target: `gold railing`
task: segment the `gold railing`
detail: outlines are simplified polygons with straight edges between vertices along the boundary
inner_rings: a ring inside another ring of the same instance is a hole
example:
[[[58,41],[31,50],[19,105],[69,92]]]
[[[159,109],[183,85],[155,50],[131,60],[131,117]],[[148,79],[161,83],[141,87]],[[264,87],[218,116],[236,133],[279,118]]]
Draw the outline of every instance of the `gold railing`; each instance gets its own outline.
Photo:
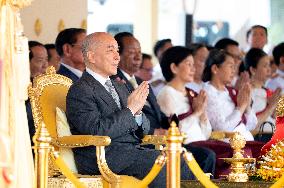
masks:
[[[139,188],[144,188],[148,186],[159,173],[163,167],[167,162],[167,179],[166,177],[167,188],[180,188],[181,181],[180,178],[180,165],[181,155],[183,156],[188,166],[193,173],[203,186],[207,188],[218,188],[210,179],[201,169],[191,153],[187,152],[185,148],[182,147],[182,144],[184,137],[180,132],[175,123],[172,123],[170,128],[166,137],[166,146],[156,160],[151,170],[145,178],[135,186]],[[82,188],[86,187],[83,183],[79,181],[77,177],[70,171],[63,161],[59,156],[57,152],[53,151],[52,147],[50,144],[52,140],[43,122],[41,127],[37,129],[37,131],[33,139],[35,143],[35,161],[36,173],[35,188],[47,188],[48,174],[48,156],[51,152],[52,159],[66,177],[77,187]],[[278,187],[283,185],[284,181],[284,176],[272,186],[273,188]],[[119,183],[114,185],[114,187],[121,187]],[[108,182],[111,180],[105,180]]]

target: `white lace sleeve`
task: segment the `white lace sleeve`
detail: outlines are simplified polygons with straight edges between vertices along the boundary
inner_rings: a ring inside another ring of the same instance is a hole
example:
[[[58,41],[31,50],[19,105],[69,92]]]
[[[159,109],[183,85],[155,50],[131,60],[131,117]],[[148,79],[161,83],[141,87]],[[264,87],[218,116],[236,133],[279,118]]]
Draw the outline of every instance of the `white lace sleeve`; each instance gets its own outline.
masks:
[[[251,109],[249,110],[245,113],[245,116],[247,121],[246,126],[247,130],[253,130],[255,129],[258,122],[257,119],[255,112]]]
[[[157,98],[157,102],[159,105],[162,112],[168,117],[175,113],[176,113],[175,110],[175,106],[173,98],[169,92],[166,92],[169,90],[165,90],[165,88],[164,87],[158,95]]]
[[[208,97],[207,114],[213,130],[228,131],[233,131],[237,125],[238,125],[241,120],[241,115],[240,111],[235,108],[234,104],[227,100],[213,95],[213,97],[208,91],[207,93]]]
[[[209,139],[211,135],[212,131],[212,128],[209,120],[206,120],[208,121],[204,124],[200,123],[202,124],[200,124],[202,132],[206,138],[207,139]]]

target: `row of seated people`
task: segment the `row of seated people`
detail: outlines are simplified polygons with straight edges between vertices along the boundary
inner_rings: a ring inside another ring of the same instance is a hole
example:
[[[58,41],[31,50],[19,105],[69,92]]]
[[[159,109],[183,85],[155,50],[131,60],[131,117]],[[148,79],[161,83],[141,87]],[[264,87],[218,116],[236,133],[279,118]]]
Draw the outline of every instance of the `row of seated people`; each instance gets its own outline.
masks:
[[[72,79],[75,83],[73,94],[71,89],[67,99],[67,116],[73,134],[90,134],[109,135],[115,144],[134,141],[121,139],[124,132],[133,133],[133,131],[126,130],[127,126],[121,127],[126,121],[114,122],[121,112],[124,116],[128,111],[122,107],[128,107],[132,113],[128,114],[126,119],[133,123],[129,115],[133,114],[137,123],[149,120],[149,134],[165,134],[168,123],[168,117],[176,114],[179,121],[180,130],[188,134],[184,144],[193,154],[205,172],[210,172],[214,174],[215,162],[217,158],[229,151],[228,158],[232,151],[226,142],[216,141],[207,142],[212,130],[235,131],[240,131],[249,142],[253,140],[250,130],[256,129],[257,119],[251,108],[251,97],[252,89],[249,83],[242,84],[238,92],[226,86],[233,81],[235,73],[234,57],[223,50],[212,50],[206,62],[203,78],[206,83],[203,90],[198,94],[192,90],[185,89],[186,84],[193,81],[196,70],[194,66],[193,51],[184,47],[173,47],[164,52],[161,62],[162,72],[168,83],[157,96],[158,104],[153,92],[145,82],[134,76],[141,66],[141,49],[139,41],[130,33],[120,33],[115,36],[115,42],[108,34],[96,34],[86,38],[86,31],[78,29],[67,29],[58,34],[56,41],[56,48],[61,58],[61,64],[58,72]],[[118,104],[118,107],[107,112],[108,108],[101,107],[103,101],[97,101],[99,106],[92,105],[92,99],[103,92],[101,95],[107,95],[103,90],[108,90],[105,86],[101,87],[106,80],[100,77],[111,77],[111,82],[118,91],[117,84],[123,84],[130,95],[128,102],[122,99],[118,90],[122,103],[120,107],[116,96],[106,97],[104,103],[113,100],[112,105]],[[133,166],[116,166],[118,158],[127,158],[136,161],[139,153],[141,149],[133,156],[133,150],[123,153],[127,156],[119,156],[115,147],[110,147],[107,151],[107,158],[110,162],[110,166],[118,173],[123,173],[127,170],[131,175],[139,174],[138,179],[147,173],[138,168],[140,173],[132,171]],[[92,148],[86,148],[75,151],[75,157],[79,172],[91,174],[99,171],[94,167],[90,167],[89,163],[95,162],[92,154],[86,156],[86,151],[92,152]],[[95,58],[85,48],[91,49],[87,46],[93,39],[97,42],[105,44],[111,43],[103,54],[97,54],[95,60],[90,58]],[[263,144],[254,142],[252,147],[248,146],[248,153],[255,157],[259,156],[260,149]],[[102,85],[97,86],[96,95],[88,93],[83,86],[88,86],[96,83],[90,80],[90,75]],[[150,167],[155,157],[151,156],[148,162],[142,160],[144,168]],[[89,75],[81,77],[86,65],[87,68],[83,75]],[[135,111],[127,105],[131,103]],[[97,118],[92,117],[95,110]],[[146,133],[147,127],[141,127]],[[142,111],[142,116],[135,113]],[[116,49],[120,53],[117,58]],[[251,67],[252,71],[258,67]],[[111,126],[113,122],[117,127]],[[136,126],[130,125],[134,130]],[[116,41],[120,48],[117,49]],[[142,105],[142,109],[136,108]],[[140,164],[133,163],[138,167]],[[73,101],[74,105],[68,102]],[[34,60],[32,56],[31,62]]]
[[[223,50],[211,50],[205,65],[204,71],[202,75],[203,86],[198,95],[195,91],[189,89],[185,86],[188,82],[192,81],[195,69],[193,60],[190,49],[183,47],[172,47],[165,52],[161,61],[161,65],[162,71],[167,83],[158,94],[157,99],[162,111],[168,116],[174,114],[178,115],[180,129],[189,136],[184,143],[190,143],[190,145],[208,147],[216,153],[217,157],[216,172],[219,175],[225,172],[220,171],[225,164],[217,159],[224,157],[229,157],[232,155],[230,147],[226,142],[214,141],[207,141],[210,135],[212,130],[218,130],[230,132],[239,132],[244,136],[247,141],[246,150],[246,154],[258,158],[262,147],[265,144],[261,142],[255,142],[251,131],[257,128],[257,118],[255,113],[251,106],[251,97],[252,89],[249,83],[245,83],[239,91],[227,86],[233,81],[235,68],[233,58],[231,55]],[[260,49],[253,49],[247,53],[247,60],[252,56],[259,56],[259,59],[263,58],[259,67],[249,65],[251,71],[257,72],[256,77],[264,80],[254,80],[255,82],[259,81],[263,82],[269,75],[269,60],[267,55]],[[270,107],[274,109],[277,102],[275,98]],[[279,96],[279,92],[272,95]],[[255,70],[253,69],[260,69],[261,71]],[[254,100],[255,103],[259,102]]]
[[[71,88],[67,98],[67,116],[70,126],[72,134],[106,135],[110,137],[112,141],[110,146],[106,148],[106,157],[110,168],[117,174],[124,174],[134,176],[140,179],[147,174],[160,152],[150,149],[139,147],[141,136],[148,133],[150,126],[149,120],[141,111],[149,92],[149,86],[147,82],[143,82],[137,89],[130,94],[126,87],[108,78],[116,72],[120,57],[118,53],[118,46],[116,41],[111,35],[104,33],[96,33],[87,37],[85,31],[77,29],[66,29],[59,34],[56,41],[57,47],[60,43],[63,55],[60,57],[63,62],[58,72],[64,67],[65,75],[73,80],[74,84]],[[88,148],[74,150],[76,165],[80,174],[98,174],[99,170],[96,164],[96,153],[94,147],[86,147]],[[72,72],[68,66],[64,66],[65,63],[70,64],[81,57],[86,69],[82,75],[77,75]],[[165,168],[164,168],[149,187],[165,187]],[[188,168],[182,159],[181,172],[182,179],[193,179],[193,175]],[[202,161],[206,165],[210,167],[209,171],[214,172],[214,156],[211,160],[208,155],[204,153]],[[33,54],[31,61],[33,62],[43,55],[32,50]],[[106,86],[108,81],[113,86]],[[87,110],[88,105],[92,105],[91,109]],[[42,45],[37,48],[42,50]],[[71,40],[75,40],[76,46]],[[91,91],[96,87],[95,92]],[[112,95],[116,92],[116,97]],[[99,48],[94,46],[98,44]],[[71,95],[75,95],[74,99]],[[27,109],[29,104],[27,101]],[[80,110],[76,110],[79,106]]]
[[[270,73],[272,64],[266,64],[262,75],[261,71],[263,71],[262,65],[258,67],[258,63],[264,55],[267,63],[269,59],[269,56],[259,48],[255,48],[248,53],[243,63],[241,53],[237,42],[229,38],[225,38],[220,40],[216,43],[215,48],[222,49],[231,55],[234,61],[235,70],[234,73],[234,77],[228,85],[237,89],[238,90],[244,83],[249,82],[252,88],[252,102],[252,108],[256,113],[258,120],[258,129],[260,125],[273,125],[271,126],[263,126],[264,129],[259,132],[269,133],[256,138],[264,141],[268,141],[274,129],[275,119],[271,115],[280,96],[281,88],[284,82],[277,86],[280,88],[271,88],[274,83],[279,82],[282,78],[280,73],[283,68],[282,58],[283,56],[284,42],[275,47],[273,51],[274,61],[278,68],[274,74]],[[202,79],[202,75],[207,57],[209,52],[207,47],[203,44],[192,44],[188,47],[193,51],[194,66],[195,70],[193,81],[186,84],[187,87],[198,93],[205,86],[205,82]],[[159,48],[154,48],[159,50],[159,49],[163,50],[163,47],[170,46],[171,42],[167,39],[159,41]],[[165,84],[156,85],[157,81],[153,81],[154,92],[158,93]],[[260,130],[256,129],[252,133],[256,133]]]

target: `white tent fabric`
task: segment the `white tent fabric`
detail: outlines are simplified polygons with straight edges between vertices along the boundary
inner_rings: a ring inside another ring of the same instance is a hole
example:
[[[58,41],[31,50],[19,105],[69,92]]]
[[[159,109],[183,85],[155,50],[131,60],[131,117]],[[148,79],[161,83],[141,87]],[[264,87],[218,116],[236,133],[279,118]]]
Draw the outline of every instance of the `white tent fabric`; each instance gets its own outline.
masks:
[[[2,137],[2,143],[6,145],[9,149],[4,154],[0,148],[1,156],[7,156],[3,159],[6,164],[6,167],[0,168],[0,171],[7,173],[13,177],[10,183],[0,174],[0,183],[1,187],[8,188],[29,187],[33,187],[33,178],[34,174],[33,169],[33,163],[29,133],[25,105],[25,101],[27,98],[27,88],[30,81],[28,50],[28,39],[22,35],[23,30],[19,14],[19,9],[30,4],[32,0],[0,0],[0,60],[2,60],[0,83],[0,137]]]

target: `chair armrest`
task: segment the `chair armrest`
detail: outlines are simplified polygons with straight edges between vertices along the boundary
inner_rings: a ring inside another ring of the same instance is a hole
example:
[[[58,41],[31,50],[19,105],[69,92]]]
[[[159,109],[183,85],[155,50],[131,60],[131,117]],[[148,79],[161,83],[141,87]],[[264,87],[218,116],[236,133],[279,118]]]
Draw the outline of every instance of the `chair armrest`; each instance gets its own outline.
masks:
[[[95,146],[108,146],[111,142],[111,141],[110,137],[106,136],[102,136],[84,135],[70,135],[72,136],[67,136],[59,137],[55,139],[53,139],[52,144],[58,147],[63,148],[74,148],[78,147]]]
[[[145,136],[142,140],[141,146],[142,145],[146,145],[150,144],[155,146],[155,149],[160,150],[162,149],[162,145],[165,145],[166,143],[166,136],[160,135],[145,135]]]
[[[235,133],[236,132],[232,132],[218,131],[212,131],[210,138],[211,139],[217,140],[221,140],[225,138],[231,138]]]
[[[90,146],[96,146],[96,150],[97,162],[99,170],[104,179],[107,183],[111,185],[110,187],[117,187],[121,182],[121,177],[110,170],[107,164],[105,157],[105,146],[108,146],[111,142],[111,141],[110,137],[106,136],[81,135],[70,135],[72,136],[67,136],[59,137],[55,139],[52,139],[52,145],[62,148],[72,148]]]

